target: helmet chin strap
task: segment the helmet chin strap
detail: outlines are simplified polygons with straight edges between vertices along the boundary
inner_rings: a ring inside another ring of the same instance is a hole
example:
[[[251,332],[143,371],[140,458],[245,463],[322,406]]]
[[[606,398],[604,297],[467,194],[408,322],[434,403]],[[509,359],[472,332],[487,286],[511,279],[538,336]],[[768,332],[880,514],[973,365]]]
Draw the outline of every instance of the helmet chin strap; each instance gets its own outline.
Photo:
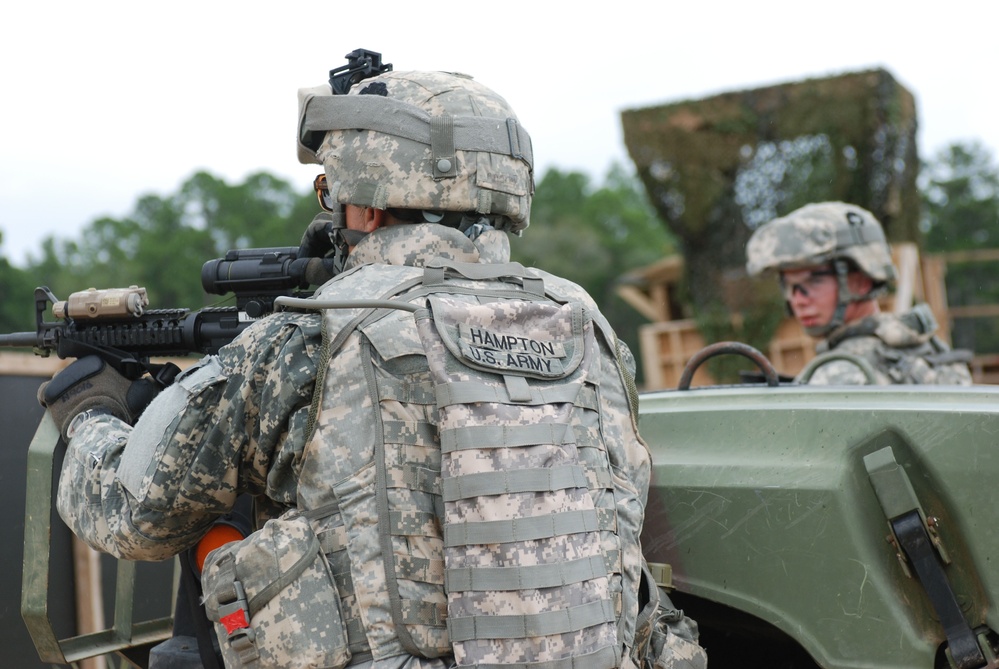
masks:
[[[357,243],[352,241],[353,235],[358,234],[346,228],[346,217],[341,210],[333,214],[332,219],[332,223],[326,229],[332,248],[332,254],[334,269],[337,274],[343,271],[344,266],[349,251],[349,247]]]
[[[407,223],[433,223],[456,229],[473,241],[486,231],[496,229],[489,217],[478,215],[470,215],[458,212],[442,212],[415,210],[402,210],[394,209],[390,212],[397,218]],[[366,237],[369,233],[346,228],[344,224],[331,230],[331,238],[337,250],[343,248],[343,257],[345,260],[349,247],[355,246]]]
[[[807,335],[814,337],[824,337],[845,324],[845,313],[849,304],[874,298],[877,292],[873,290],[864,294],[857,294],[852,292],[848,285],[849,264],[844,259],[835,259],[832,264],[836,275],[838,288],[837,297],[837,304],[831,319],[824,325],[803,328]]]

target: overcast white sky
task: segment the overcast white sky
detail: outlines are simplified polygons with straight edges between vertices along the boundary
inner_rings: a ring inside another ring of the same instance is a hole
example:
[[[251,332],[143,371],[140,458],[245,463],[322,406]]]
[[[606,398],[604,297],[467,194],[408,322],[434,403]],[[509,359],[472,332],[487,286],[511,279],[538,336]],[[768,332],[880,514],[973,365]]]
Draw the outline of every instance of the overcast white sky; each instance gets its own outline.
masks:
[[[925,158],[952,141],[976,138],[999,151],[999,86],[995,85],[999,53],[999,3],[959,0],[929,5],[881,0],[841,0],[835,3],[648,0],[580,3],[510,0],[499,2],[272,2],[213,0],[159,2],[49,0],[45,2],[8,2],[0,12],[0,252],[19,265],[49,235],[72,237],[97,216],[125,216],[141,193],[168,194],[199,168],[236,182],[256,170],[268,170],[306,189],[318,168],[297,163],[294,145],[297,88],[323,83],[347,52],[359,47],[380,51],[397,68],[465,71],[507,98],[532,136],[538,175],[550,167],[584,170],[600,180],[613,160],[628,164],[620,124],[621,110],[805,78],[884,66],[916,95],[920,122],[919,149]]]

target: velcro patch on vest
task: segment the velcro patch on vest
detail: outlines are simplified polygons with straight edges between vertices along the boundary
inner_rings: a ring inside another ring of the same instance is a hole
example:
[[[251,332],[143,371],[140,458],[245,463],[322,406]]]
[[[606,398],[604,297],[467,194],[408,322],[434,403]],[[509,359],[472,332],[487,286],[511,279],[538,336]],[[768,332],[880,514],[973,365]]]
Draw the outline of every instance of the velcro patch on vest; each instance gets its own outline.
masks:
[[[555,340],[513,335],[459,323],[457,328],[459,349],[464,357],[477,363],[504,372],[539,373],[549,375],[561,376],[565,374],[563,362],[567,355],[564,344]]]
[[[585,348],[584,325],[585,317],[578,303],[562,305],[547,302],[526,300],[503,300],[481,304],[436,294],[429,299],[433,319],[445,345],[456,358],[470,367],[506,375],[511,374],[547,379],[559,379],[571,374],[579,365]]]

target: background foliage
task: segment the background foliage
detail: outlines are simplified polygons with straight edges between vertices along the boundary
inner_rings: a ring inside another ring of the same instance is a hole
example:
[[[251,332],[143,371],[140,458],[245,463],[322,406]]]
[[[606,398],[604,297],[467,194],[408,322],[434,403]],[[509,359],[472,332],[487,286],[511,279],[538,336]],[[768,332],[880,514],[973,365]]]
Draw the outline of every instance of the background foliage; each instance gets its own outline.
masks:
[[[288,183],[264,172],[250,175],[242,183],[232,184],[201,170],[186,180],[174,194],[144,194],[125,218],[100,218],[89,223],[77,238],[45,238],[38,256],[30,256],[26,268],[16,268],[0,256],[0,290],[5,298],[0,306],[0,332],[26,331],[34,328],[33,287],[47,285],[59,299],[89,287],[146,286],[152,308],[198,308],[217,302],[218,297],[205,295],[200,283],[201,267],[208,260],[223,256],[228,249],[298,245],[303,231],[319,208],[313,192],[299,193]],[[613,293],[614,283],[619,274],[654,261],[675,250],[670,234],[657,220],[636,177],[615,165],[600,184],[593,184],[589,176],[579,172],[547,171],[538,182],[529,228],[523,237],[511,239],[514,260],[558,274],[583,286],[594,296],[611,322],[633,349],[637,351],[637,328],[644,320]]]
[[[924,214],[921,225],[925,235],[925,251],[947,254],[948,262],[946,279],[948,304],[966,306],[999,305],[999,282],[993,258],[976,259],[976,251],[999,248],[999,167],[990,151],[977,141],[952,145],[939,152],[923,169],[920,180]],[[954,347],[969,349],[979,354],[999,352],[999,319],[992,317],[956,318],[951,331]]]
[[[242,183],[231,184],[207,172],[196,172],[174,193],[141,195],[130,214],[122,218],[101,218],[88,223],[77,238],[48,238],[22,269],[0,256],[0,332],[28,331],[34,328],[33,288],[47,284],[59,298],[90,287],[146,286],[153,308],[181,307],[198,308],[219,300],[204,293],[199,282],[202,264],[232,248],[297,246],[303,230],[318,210],[313,192],[298,193],[290,184],[265,172],[249,175]],[[637,328],[647,321],[615,294],[615,282],[622,274],[679,251],[676,240],[655,214],[637,177],[620,166],[614,166],[599,183],[578,171],[549,170],[538,180],[530,226],[521,238],[511,239],[514,260],[569,278],[592,294],[615,329],[637,354]],[[919,183],[923,206],[921,227],[925,237],[924,252],[952,252],[999,246],[999,168],[988,150],[974,142],[954,144],[924,164]],[[950,305],[999,304],[999,281],[990,262],[951,263],[947,279]],[[998,319],[959,319],[954,328],[954,345],[984,352],[999,352]],[[720,320],[749,303],[742,295],[728,295]],[[779,320],[783,312],[774,308],[766,313]],[[704,333],[708,341],[720,339],[709,330]],[[782,173],[781,180],[794,177]]]

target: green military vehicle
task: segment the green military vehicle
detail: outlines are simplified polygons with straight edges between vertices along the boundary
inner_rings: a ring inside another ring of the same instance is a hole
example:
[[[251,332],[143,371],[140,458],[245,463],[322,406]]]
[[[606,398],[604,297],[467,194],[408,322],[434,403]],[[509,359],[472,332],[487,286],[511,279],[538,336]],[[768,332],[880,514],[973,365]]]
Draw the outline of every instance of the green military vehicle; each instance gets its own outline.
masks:
[[[736,343],[708,347],[690,362],[678,389],[640,396],[640,429],[652,452],[654,465],[643,540],[644,551],[659,581],[671,590],[673,602],[698,622],[711,667],[934,669],[996,667],[999,623],[999,533],[993,484],[999,479],[999,387],[892,386],[814,387],[784,383],[760,353]],[[29,452],[22,615],[43,663],[74,663],[88,656],[115,653],[128,658],[127,666],[149,666],[149,648],[171,636],[173,617],[134,621],[132,584],[141,588],[143,578],[133,562],[119,564],[113,627],[101,633],[62,639],[53,631],[52,612],[66,608],[49,590],[50,554],[52,480],[57,430],[48,418],[42,421]],[[694,370],[704,359],[720,353],[743,353],[760,367],[762,382],[689,389]],[[197,659],[196,652],[182,644],[180,654]]]
[[[685,370],[679,389],[645,394],[640,397],[640,429],[652,452],[654,466],[643,539],[644,553],[673,591],[674,602],[699,624],[711,667],[793,667],[909,669],[995,667],[999,625],[999,530],[996,523],[999,495],[990,489],[999,478],[999,387],[888,386],[828,387],[781,384],[765,359],[747,346],[721,344],[701,352]],[[722,352],[744,352],[762,366],[767,384],[689,388],[693,370],[702,360]]]

